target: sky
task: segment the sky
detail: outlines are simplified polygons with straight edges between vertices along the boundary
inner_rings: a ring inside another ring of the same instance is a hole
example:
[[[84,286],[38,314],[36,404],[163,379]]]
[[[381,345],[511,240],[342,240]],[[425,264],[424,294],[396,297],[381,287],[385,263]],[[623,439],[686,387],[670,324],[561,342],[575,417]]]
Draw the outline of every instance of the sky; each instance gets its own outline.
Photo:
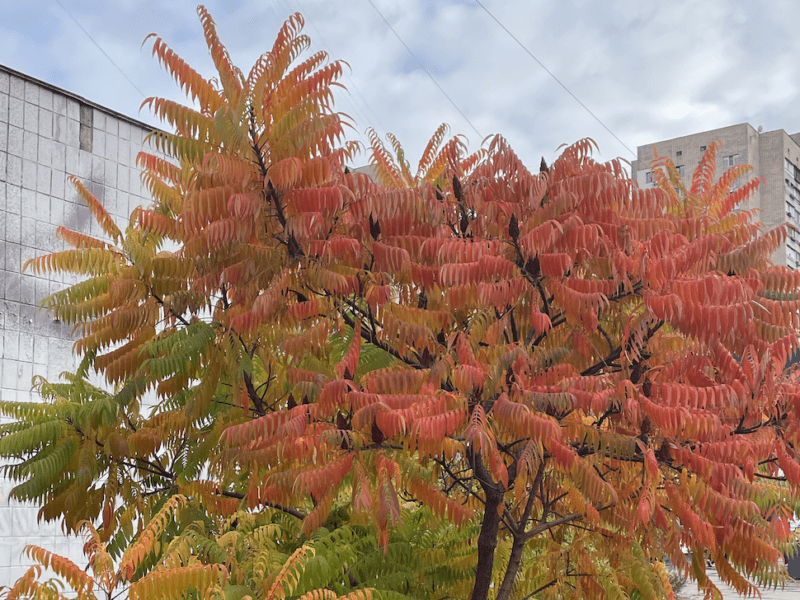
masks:
[[[353,117],[352,139],[364,140],[367,127],[396,135],[413,166],[436,128],[446,122],[452,134],[465,134],[471,151],[477,150],[487,135],[501,133],[531,170],[538,167],[541,156],[551,163],[560,145],[591,137],[599,146],[598,159],[632,158],[637,146],[741,122],[794,133],[800,130],[800,35],[800,3],[795,0],[703,0],[655,2],[636,0],[295,0],[209,0],[206,4],[234,61],[246,74],[259,55],[270,49],[279,28],[290,14],[302,12],[313,51],[322,50],[349,65],[341,81],[346,89],[336,91],[336,109]],[[183,100],[180,90],[151,55],[152,41],[141,44],[148,34],[156,33],[191,66],[208,77],[215,75],[192,1],[146,2],[135,0],[0,0],[0,63],[152,125],[160,123],[140,106],[144,97],[155,96]]]

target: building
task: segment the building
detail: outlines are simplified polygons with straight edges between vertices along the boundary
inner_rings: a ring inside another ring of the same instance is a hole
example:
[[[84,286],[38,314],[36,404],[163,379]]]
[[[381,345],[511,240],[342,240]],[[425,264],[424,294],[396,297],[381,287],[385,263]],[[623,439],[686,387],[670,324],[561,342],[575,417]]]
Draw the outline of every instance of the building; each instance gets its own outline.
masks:
[[[101,235],[89,212],[67,180],[68,175],[78,176],[104,204],[123,229],[134,207],[150,203],[147,190],[142,187],[135,159],[151,127],[70,93],[0,65],[0,399],[6,401],[31,401],[31,377],[38,374],[54,381],[63,370],[73,370],[77,362],[71,351],[71,330],[38,309],[42,298],[72,282],[66,277],[46,278],[20,272],[27,259],[63,248],[55,233],[59,224],[91,235]],[[0,586],[10,584],[22,574],[30,563],[21,553],[26,544],[35,544],[77,560],[82,557],[83,540],[62,536],[58,524],[37,524],[37,507],[9,501],[10,482],[0,478]]]
[[[718,139],[723,145],[717,154],[717,175],[734,164],[750,164],[754,169],[753,175],[764,179],[765,183],[753,197],[740,207],[747,209],[760,209],[759,217],[768,229],[788,222],[800,228],[800,133],[789,135],[783,129],[767,132],[761,132],[746,123],[726,127],[648,144],[637,148],[637,160],[633,161],[631,167],[632,176],[643,187],[653,186],[653,177],[650,165],[654,156],[653,152],[654,146],[660,156],[666,156],[672,160],[683,177],[689,180],[708,145]],[[795,268],[800,267],[800,230],[790,229],[789,239],[773,256],[773,262]]]

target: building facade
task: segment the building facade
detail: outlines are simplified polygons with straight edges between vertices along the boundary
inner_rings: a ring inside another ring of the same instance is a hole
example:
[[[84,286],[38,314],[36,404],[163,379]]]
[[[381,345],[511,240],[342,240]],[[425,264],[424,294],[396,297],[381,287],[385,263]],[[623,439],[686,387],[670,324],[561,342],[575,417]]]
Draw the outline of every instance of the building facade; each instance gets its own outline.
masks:
[[[759,218],[768,230],[787,222],[800,229],[800,132],[791,136],[782,129],[768,132],[759,132],[749,124],[743,123],[719,129],[712,130],[648,144],[637,148],[638,160],[632,162],[631,169],[632,176],[643,187],[652,187],[654,178],[650,166],[654,156],[654,147],[659,156],[665,156],[671,159],[686,181],[690,179],[707,147],[715,140],[719,140],[723,145],[717,153],[717,176],[735,164],[749,164],[754,168],[752,177],[761,177],[765,182],[748,202],[739,208],[759,210]],[[800,230],[790,228],[788,239],[773,255],[773,262],[793,268],[800,268]]]
[[[78,361],[72,354],[71,328],[52,319],[38,308],[43,298],[73,282],[68,276],[40,277],[22,271],[25,260],[64,248],[56,233],[58,225],[97,236],[103,235],[66,177],[76,175],[99,198],[123,230],[134,207],[150,202],[147,190],[142,187],[135,159],[150,129],[147,125],[0,65],[0,401],[32,401],[31,378],[38,374],[54,382],[62,371],[74,369]],[[83,540],[63,536],[57,523],[37,523],[37,507],[8,500],[12,484],[0,476],[0,586],[10,584],[22,575],[31,561],[21,555],[26,544],[35,544],[77,560],[82,557]]]

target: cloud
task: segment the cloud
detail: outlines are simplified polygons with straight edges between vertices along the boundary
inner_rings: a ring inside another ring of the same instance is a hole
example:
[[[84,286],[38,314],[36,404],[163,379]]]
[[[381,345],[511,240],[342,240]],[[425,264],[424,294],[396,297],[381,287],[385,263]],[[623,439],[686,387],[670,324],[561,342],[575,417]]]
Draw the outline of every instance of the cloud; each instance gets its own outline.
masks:
[[[235,62],[246,69],[270,46],[285,17],[298,10],[305,15],[313,46],[350,63],[342,82],[349,89],[337,95],[337,107],[355,120],[354,136],[363,140],[365,127],[396,134],[411,157],[418,156],[440,122],[449,122],[452,132],[468,135],[471,149],[477,149],[484,134],[502,133],[532,169],[543,155],[551,162],[559,145],[592,136],[600,145],[600,157],[629,156],[627,150],[568,93],[473,0],[353,0],[347,3],[328,0],[278,0],[274,2],[213,0],[206,3]],[[633,0],[548,2],[481,0],[488,10],[628,147],[744,121],[770,129],[800,130],[790,116],[796,113],[800,14],[791,0],[763,0],[740,3],[697,2],[645,3]],[[122,112],[155,124],[150,115],[137,113],[142,97],[57,4],[7,3],[0,9],[0,33],[4,40],[0,62]],[[181,99],[178,89],[141,44],[147,33],[156,32],[189,63],[209,77],[214,74],[193,4],[184,0],[167,3],[126,0],[102,1],[59,0],[137,87],[147,94]]]

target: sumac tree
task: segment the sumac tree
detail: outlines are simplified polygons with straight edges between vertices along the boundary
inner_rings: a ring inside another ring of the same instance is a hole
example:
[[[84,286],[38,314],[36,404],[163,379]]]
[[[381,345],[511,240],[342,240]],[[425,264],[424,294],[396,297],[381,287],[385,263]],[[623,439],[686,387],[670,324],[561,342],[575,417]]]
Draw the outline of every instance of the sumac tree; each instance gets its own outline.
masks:
[[[395,138],[389,149],[371,135],[373,177],[347,169],[357,145],[345,142],[343,118],[332,110],[332,91],[342,67],[319,53],[296,63],[308,43],[299,14],[286,21],[273,48],[245,75],[234,67],[203,8],[199,13],[218,79],[205,80],[156,37],[152,51],[187,93],[195,108],[157,98],[144,102],[175,130],[151,135],[172,161],[143,152],[138,159],[155,204],[135,211],[123,232],[79,181],[74,181],[108,236],[102,240],[59,229],[72,249],[33,259],[26,267],[37,273],[68,271],[85,279],[45,300],[53,316],[75,325],[84,368],[66,384],[39,383],[47,401],[38,405],[2,403],[0,410],[17,421],[1,426],[0,455],[21,459],[7,473],[20,481],[14,496],[42,503],[41,518],[61,520],[72,531],[88,526],[95,546],[120,563],[114,576],[135,594],[172,589],[176,598],[192,589],[233,597],[316,597],[401,593],[422,597],[563,598],[672,597],[663,558],[711,592],[705,559],[713,560],[721,578],[745,594],[786,577],[780,558],[794,540],[788,524],[797,507],[800,388],[786,361],[798,347],[800,275],[769,261],[786,230],[764,232],[740,206],[759,186],[756,179],[730,193],[730,183],[750,170],[738,165],[714,181],[716,143],[709,146],[687,190],[668,160],[657,164],[658,188],[640,190],[617,161],[597,163],[589,139],[567,147],[552,164],[530,172],[500,135],[471,157],[460,140],[438,129],[413,175]],[[333,535],[353,553],[338,562],[310,563]],[[403,569],[399,543],[428,558]],[[112,394],[87,384],[89,368],[106,381]],[[147,393],[158,400],[146,411]]]

